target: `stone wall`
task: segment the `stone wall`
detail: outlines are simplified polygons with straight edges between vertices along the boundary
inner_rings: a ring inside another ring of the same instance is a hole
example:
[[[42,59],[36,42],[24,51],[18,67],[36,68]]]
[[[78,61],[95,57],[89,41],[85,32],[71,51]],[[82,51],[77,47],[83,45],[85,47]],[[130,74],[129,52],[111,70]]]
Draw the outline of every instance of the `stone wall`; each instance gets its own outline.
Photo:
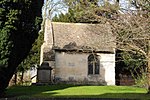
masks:
[[[74,82],[87,84],[89,83],[93,83],[107,85],[115,85],[115,54],[103,54],[99,53],[100,65],[100,74],[98,75],[88,75],[88,58],[89,54],[87,53],[70,53],[60,52],[56,52],[55,61],[56,59],[54,71],[55,80],[58,82],[62,81],[63,82]]]

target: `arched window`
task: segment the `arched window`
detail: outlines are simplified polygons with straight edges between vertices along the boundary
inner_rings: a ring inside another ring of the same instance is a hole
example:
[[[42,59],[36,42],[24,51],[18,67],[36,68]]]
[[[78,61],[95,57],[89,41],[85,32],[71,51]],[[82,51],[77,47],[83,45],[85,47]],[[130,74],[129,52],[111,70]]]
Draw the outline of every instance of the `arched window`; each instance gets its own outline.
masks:
[[[88,61],[88,75],[92,75],[99,74],[99,67],[100,63],[99,65],[99,60],[97,56],[93,54],[91,54],[90,56],[89,54]]]

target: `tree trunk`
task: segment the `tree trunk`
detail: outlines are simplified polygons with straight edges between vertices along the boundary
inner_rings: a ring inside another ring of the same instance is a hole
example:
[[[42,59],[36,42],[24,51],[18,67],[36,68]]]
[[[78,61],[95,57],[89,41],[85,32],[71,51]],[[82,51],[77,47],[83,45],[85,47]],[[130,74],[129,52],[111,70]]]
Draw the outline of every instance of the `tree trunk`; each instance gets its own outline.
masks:
[[[150,94],[150,40],[148,40],[148,94]]]
[[[4,94],[5,90],[7,87],[9,83],[9,82],[13,75],[16,69],[16,67],[9,66],[5,67],[1,66],[3,67],[0,66],[0,97],[2,97],[6,94],[5,93]]]
[[[16,86],[17,82],[17,72],[15,72],[14,83]]]
[[[21,74],[21,83],[23,86],[23,81],[24,73],[24,69]]]

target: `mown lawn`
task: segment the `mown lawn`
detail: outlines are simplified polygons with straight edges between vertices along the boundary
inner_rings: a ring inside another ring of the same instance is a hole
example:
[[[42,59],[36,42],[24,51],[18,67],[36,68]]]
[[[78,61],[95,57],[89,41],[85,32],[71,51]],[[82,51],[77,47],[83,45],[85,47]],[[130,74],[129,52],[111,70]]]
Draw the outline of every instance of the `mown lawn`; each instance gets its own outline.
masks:
[[[65,85],[50,85],[48,86],[17,86],[9,87],[6,92],[7,96],[10,97],[27,98],[61,98],[120,98],[135,99],[139,99],[143,100],[148,99],[150,100],[150,95],[146,94],[146,89],[142,88],[127,86],[83,86]]]

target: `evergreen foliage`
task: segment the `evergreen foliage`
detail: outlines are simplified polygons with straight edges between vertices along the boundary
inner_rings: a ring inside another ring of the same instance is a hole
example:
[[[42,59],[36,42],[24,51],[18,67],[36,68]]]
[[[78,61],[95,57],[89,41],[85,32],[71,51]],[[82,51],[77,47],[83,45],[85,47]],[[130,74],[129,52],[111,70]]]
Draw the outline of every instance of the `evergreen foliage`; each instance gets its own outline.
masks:
[[[60,14],[59,16],[55,16],[53,19],[53,21],[60,22],[73,22],[90,23],[105,23],[107,19],[112,19],[113,17],[113,15],[117,14],[118,10],[118,5],[116,4],[111,4],[108,2],[104,4],[106,5],[98,5],[98,0],[65,0],[65,2],[69,7],[68,14],[67,12],[64,16],[64,14]]]
[[[36,67],[34,66],[40,64],[40,56],[41,46],[43,43],[44,36],[43,32],[40,33],[39,31],[39,36],[38,37],[35,41],[32,46],[32,48],[28,54],[28,55],[22,62],[19,66],[17,70],[18,71],[20,72],[23,71],[30,69],[32,67]]]
[[[39,17],[41,17],[41,9],[43,2],[44,1],[38,0],[1,0],[0,3],[0,80],[0,94],[2,93],[7,86],[9,82],[17,67],[25,57],[26,57],[30,50],[34,42],[38,35],[39,28],[40,22]]]

